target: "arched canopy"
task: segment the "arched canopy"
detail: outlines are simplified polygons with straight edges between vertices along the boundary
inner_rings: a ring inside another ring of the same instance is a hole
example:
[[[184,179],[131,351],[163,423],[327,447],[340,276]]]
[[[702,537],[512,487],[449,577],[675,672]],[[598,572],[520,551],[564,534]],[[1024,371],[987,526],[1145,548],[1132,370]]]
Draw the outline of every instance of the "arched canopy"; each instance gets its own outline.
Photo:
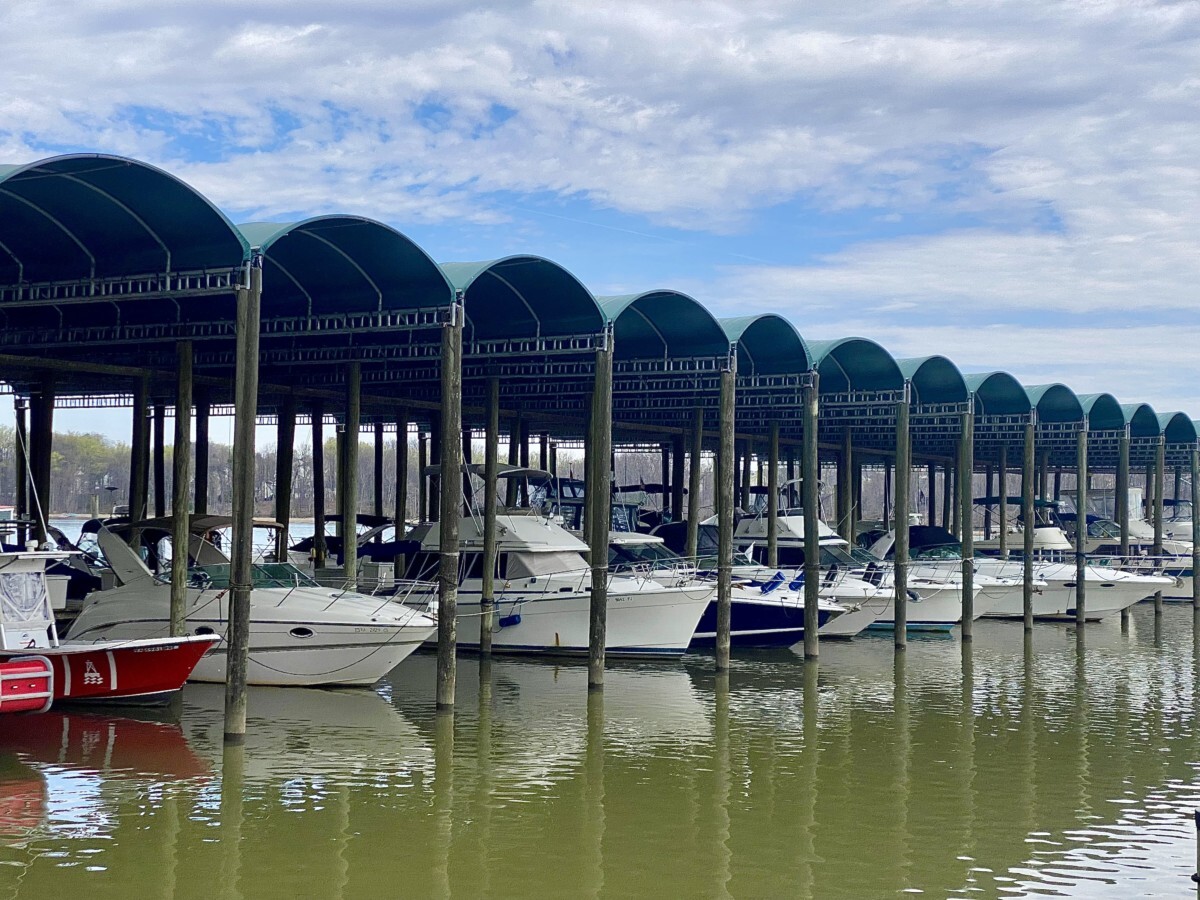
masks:
[[[973,393],[975,402],[975,410],[977,414],[997,416],[1020,415],[1029,413],[1033,407],[1029,397],[1024,389],[1014,377],[1002,370],[988,373],[975,373],[963,375],[967,389]]]
[[[738,357],[738,370],[740,374],[765,375],[806,373],[811,370],[810,354],[803,339],[791,322],[776,314],[763,314],[721,320],[721,324],[728,341],[736,345]]]
[[[1181,412],[1170,412],[1157,415],[1166,444],[1188,444],[1196,442],[1197,438],[1196,428],[1190,418]]]
[[[590,291],[570,272],[556,263],[540,257],[520,255],[490,261],[441,264],[441,268],[453,286],[464,294],[467,321],[476,339],[597,334],[604,330],[606,318]]]
[[[637,294],[597,298],[599,306],[614,328],[616,358],[623,359],[722,357],[728,355],[729,341],[718,322],[706,308],[686,294],[668,290],[655,290]]]
[[[1137,438],[1156,437],[1162,433],[1158,415],[1149,404],[1142,403],[1138,404],[1123,404],[1121,408],[1125,421],[1130,427],[1131,437]]]
[[[912,403],[919,404],[965,403],[969,394],[962,374],[954,363],[944,356],[936,355],[927,357],[896,360],[897,365],[904,379],[911,383],[913,390]]]
[[[226,217],[202,195],[177,178],[147,164],[121,157],[95,154],[77,154],[50,158],[26,165],[0,166],[0,285],[234,269],[248,258],[249,247]]]
[[[1085,415],[1088,417],[1089,431],[1109,431],[1122,430],[1126,423],[1124,412],[1114,396],[1107,393],[1078,395],[1078,399]]]
[[[1063,384],[1056,383],[1052,384],[1030,386],[1025,389],[1030,407],[1037,409],[1039,422],[1054,423],[1081,422],[1084,414],[1080,401],[1072,390]]]
[[[358,216],[328,215],[293,223],[251,223],[238,226],[249,245],[263,254],[264,278],[263,317],[356,313],[450,306],[454,298],[454,290],[435,262],[415,243],[386,224]]]
[[[825,394],[852,391],[885,391],[900,390],[903,386],[903,377],[893,358],[881,345],[864,338],[851,337],[832,341],[809,341],[808,346],[813,366],[820,375],[820,393]]]

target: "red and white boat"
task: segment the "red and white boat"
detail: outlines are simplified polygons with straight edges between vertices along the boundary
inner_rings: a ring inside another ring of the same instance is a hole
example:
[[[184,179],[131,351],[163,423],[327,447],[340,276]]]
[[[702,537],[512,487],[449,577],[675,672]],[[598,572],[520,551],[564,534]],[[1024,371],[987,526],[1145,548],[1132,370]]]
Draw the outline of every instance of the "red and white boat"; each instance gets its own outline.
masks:
[[[45,563],[62,559],[62,553],[18,552],[0,554],[0,665],[37,658],[48,660],[53,672],[53,701],[86,701],[151,702],[164,700],[182,687],[204,654],[221,639],[217,634],[83,643],[59,642],[45,576]]]

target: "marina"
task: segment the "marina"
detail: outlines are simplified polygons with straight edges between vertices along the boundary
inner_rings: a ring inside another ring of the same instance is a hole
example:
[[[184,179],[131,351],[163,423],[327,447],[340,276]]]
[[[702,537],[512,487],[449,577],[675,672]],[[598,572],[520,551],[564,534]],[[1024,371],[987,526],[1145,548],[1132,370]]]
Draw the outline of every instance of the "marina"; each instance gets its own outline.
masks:
[[[585,894],[642,895],[667,882],[685,894],[839,896],[1037,892],[1066,884],[1115,897],[1181,883],[1188,870],[1200,640],[1199,440],[1191,415],[1053,384],[1023,385],[1008,372],[965,372],[944,355],[899,359],[868,338],[816,339],[775,313],[724,320],[676,289],[599,298],[566,268],[540,255],[440,264],[392,226],[351,214],[238,225],[182,180],[131,158],[76,153],[0,170],[1,381],[15,404],[13,507],[0,554],[0,654],[21,681],[17,706],[0,707],[0,754],[7,756],[14,840],[0,841],[0,889],[22,898],[73,888],[116,895],[151,853],[165,866],[164,895],[188,896],[197,866],[219,873],[206,896],[373,895],[401,881],[422,895],[531,893],[547,857]],[[128,484],[106,485],[122,501],[65,531],[53,508],[55,411],[106,408],[130,421]],[[228,485],[212,485],[212,421],[233,418]],[[139,687],[166,645],[194,650],[187,671]],[[153,712],[78,708],[62,700],[166,700]],[[273,478],[256,472],[261,435],[274,437]],[[68,666],[37,664],[88,653],[84,675]],[[630,460],[655,475],[617,479]]]

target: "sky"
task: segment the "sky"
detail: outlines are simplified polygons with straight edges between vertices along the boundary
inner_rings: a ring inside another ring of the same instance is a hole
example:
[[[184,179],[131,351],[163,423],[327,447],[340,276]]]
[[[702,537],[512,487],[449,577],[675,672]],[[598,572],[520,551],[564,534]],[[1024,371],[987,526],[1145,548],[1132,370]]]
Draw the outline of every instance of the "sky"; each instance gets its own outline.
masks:
[[[597,296],[667,287],[692,294],[720,317],[768,310],[788,316],[807,339],[868,336],[900,358],[942,353],[966,371],[1005,369],[1027,384],[1062,381],[1080,393],[1099,391],[1200,417],[1200,325],[1195,314],[1200,271],[1200,4],[1193,2],[787,2],[700,0],[616,3],[409,0],[137,2],[132,0],[5,0],[0,12],[0,162],[23,163],[63,152],[90,151],[128,155],[167,169],[207,195],[236,222],[298,218],[332,211],[370,216],[400,229],[439,261],[487,259],[520,252],[550,257],[575,273]],[[59,413],[56,427],[119,434],[112,414]]]

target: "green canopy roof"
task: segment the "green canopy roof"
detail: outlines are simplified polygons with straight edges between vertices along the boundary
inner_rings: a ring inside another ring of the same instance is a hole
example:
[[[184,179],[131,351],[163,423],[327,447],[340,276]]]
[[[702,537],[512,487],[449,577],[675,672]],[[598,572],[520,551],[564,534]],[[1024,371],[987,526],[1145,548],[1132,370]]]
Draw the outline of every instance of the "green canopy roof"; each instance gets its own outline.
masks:
[[[1106,393],[1097,393],[1077,396],[1088,421],[1090,431],[1107,431],[1122,430],[1126,423],[1125,415],[1119,403],[1113,395]]]
[[[819,389],[822,394],[856,391],[885,391],[900,390],[903,386],[903,377],[893,358],[883,347],[867,338],[850,337],[831,341],[807,341],[813,366],[819,372],[820,380]]]
[[[913,389],[912,404],[965,403],[969,394],[962,374],[954,363],[944,356],[934,355],[925,357],[896,360],[897,365],[904,379],[911,383]]]
[[[764,375],[805,373],[810,371],[810,356],[804,340],[791,322],[776,314],[762,314],[751,316],[723,319],[720,323],[728,340],[736,345],[738,356],[738,371],[742,374]]]
[[[0,166],[0,284],[14,284],[238,268],[248,257],[249,247],[225,216],[202,195],[177,178],[147,164],[121,157],[95,154],[78,154],[50,158],[26,165]]]
[[[1167,444],[1185,444],[1197,442],[1197,431],[1191,419],[1182,412],[1169,412],[1158,415],[1158,419]]]
[[[264,255],[263,317],[317,315],[449,306],[454,300],[454,290],[437,265],[411,240],[384,223],[357,216],[328,215],[291,223],[251,223],[237,226],[248,243]]]
[[[617,359],[679,358],[728,356],[729,341],[717,321],[705,307],[686,294],[669,290],[655,290],[636,294],[598,298],[597,302],[604,314],[614,325],[615,355]]]
[[[1030,386],[1025,389],[1030,407],[1036,408],[1039,422],[1055,423],[1082,422],[1084,413],[1080,401],[1071,389],[1061,383]]]
[[[1122,404],[1121,408],[1126,423],[1130,425],[1131,431],[1131,437],[1156,437],[1162,433],[1158,415],[1149,404],[1140,403],[1138,404]]]
[[[974,394],[976,414],[998,416],[1021,415],[1029,413],[1033,407],[1029,396],[1017,380],[1007,372],[996,371],[988,373],[971,373],[963,376],[968,389]]]
[[[556,263],[538,256],[519,255],[489,261],[441,263],[441,268],[455,289],[463,291],[467,318],[476,338],[482,339],[539,336],[598,334],[605,329],[606,318],[589,290],[570,272]]]

